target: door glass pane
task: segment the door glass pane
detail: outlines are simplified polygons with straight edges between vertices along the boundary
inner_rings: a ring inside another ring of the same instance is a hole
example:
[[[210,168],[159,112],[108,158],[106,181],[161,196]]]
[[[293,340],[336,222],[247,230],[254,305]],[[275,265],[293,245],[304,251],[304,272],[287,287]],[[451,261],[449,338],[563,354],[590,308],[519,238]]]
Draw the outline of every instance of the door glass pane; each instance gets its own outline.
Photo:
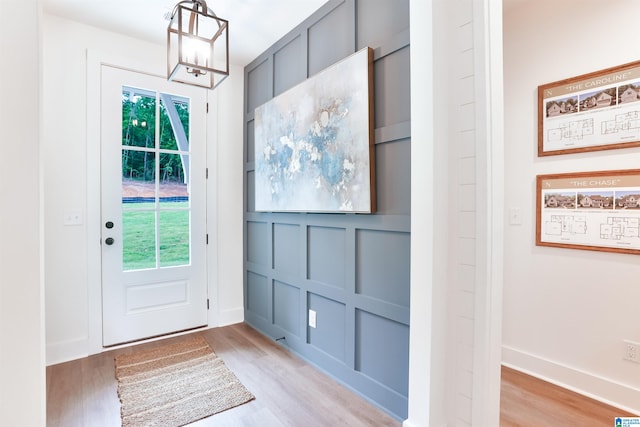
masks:
[[[123,209],[138,208],[137,203],[146,202],[155,202],[156,190],[156,153],[152,151],[139,151],[124,149],[122,151],[122,193]]]
[[[166,94],[161,94],[160,101],[160,149],[173,150],[189,151],[189,101],[183,98],[173,96]]]
[[[160,176],[159,183],[160,201],[179,201],[188,202],[189,194],[187,181],[189,160],[188,154],[180,154],[160,153],[160,163],[159,172]]]
[[[140,269],[171,267],[190,264],[190,229],[191,211],[189,195],[189,99],[127,87],[123,87],[122,128],[122,200],[123,222],[123,267],[124,271]],[[159,114],[155,114],[157,105]]]
[[[123,271],[142,269],[156,268],[156,227],[154,203],[142,203],[141,206],[147,205],[151,210],[139,210],[123,211],[122,215],[123,227]]]
[[[178,154],[160,153],[160,178],[159,182],[160,196],[159,211],[160,267],[165,267],[190,264],[190,218],[189,189],[185,179],[188,175],[185,170],[189,163],[189,156],[185,154]]]
[[[160,267],[166,267],[184,265],[190,264],[190,232],[190,216],[188,210],[179,210],[182,204],[186,205],[186,202],[164,202],[162,205],[176,206],[176,210],[170,209],[159,211],[159,219],[160,229],[159,234],[160,244],[159,249],[160,263]]]
[[[122,99],[122,142],[124,146],[130,146],[151,148],[155,147],[156,104],[156,98],[155,93],[134,88],[124,87]]]

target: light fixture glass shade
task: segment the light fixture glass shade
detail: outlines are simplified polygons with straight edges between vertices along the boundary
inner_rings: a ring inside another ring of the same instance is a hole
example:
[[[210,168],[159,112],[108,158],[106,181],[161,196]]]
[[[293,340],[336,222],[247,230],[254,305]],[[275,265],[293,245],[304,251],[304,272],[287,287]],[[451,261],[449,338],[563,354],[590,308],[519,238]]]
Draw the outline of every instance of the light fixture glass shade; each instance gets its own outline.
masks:
[[[228,42],[228,21],[218,17],[208,8],[204,0],[187,0],[178,3],[174,9],[167,31],[167,79],[170,80],[212,89],[218,86],[229,74]]]

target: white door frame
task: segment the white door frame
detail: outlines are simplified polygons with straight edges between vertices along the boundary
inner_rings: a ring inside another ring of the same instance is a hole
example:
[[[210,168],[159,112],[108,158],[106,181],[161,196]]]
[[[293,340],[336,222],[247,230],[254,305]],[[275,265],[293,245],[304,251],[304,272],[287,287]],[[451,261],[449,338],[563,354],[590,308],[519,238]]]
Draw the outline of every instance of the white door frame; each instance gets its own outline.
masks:
[[[86,71],[87,85],[86,90],[87,160],[87,205],[86,210],[87,246],[87,276],[88,320],[87,354],[96,354],[105,350],[102,344],[102,303],[101,280],[102,275],[101,260],[101,181],[100,166],[101,162],[100,129],[100,102],[101,70],[102,64],[146,74],[162,77],[163,63],[162,59],[155,65],[130,57],[126,57],[87,49],[86,55],[87,67]],[[215,300],[218,294],[217,271],[217,207],[216,190],[217,186],[215,168],[217,164],[216,133],[210,130],[215,128],[215,114],[209,113],[207,119],[206,127],[207,155],[206,164],[209,169],[209,178],[207,182],[207,227],[209,238],[209,244],[206,248],[208,293],[210,299],[214,299],[208,312],[208,328],[217,327],[219,322],[218,305]],[[209,104],[215,106],[217,95],[209,91],[206,96]]]

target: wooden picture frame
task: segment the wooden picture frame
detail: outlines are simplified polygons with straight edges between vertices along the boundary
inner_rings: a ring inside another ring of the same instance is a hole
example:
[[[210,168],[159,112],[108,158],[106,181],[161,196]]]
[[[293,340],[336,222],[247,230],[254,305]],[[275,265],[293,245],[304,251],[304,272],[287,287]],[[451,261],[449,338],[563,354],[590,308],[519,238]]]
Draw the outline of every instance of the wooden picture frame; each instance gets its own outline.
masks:
[[[618,66],[538,86],[538,156],[545,156],[633,147],[640,146],[640,60]]]
[[[536,176],[536,245],[632,254],[640,254],[640,169],[628,170],[586,172],[540,175]]]

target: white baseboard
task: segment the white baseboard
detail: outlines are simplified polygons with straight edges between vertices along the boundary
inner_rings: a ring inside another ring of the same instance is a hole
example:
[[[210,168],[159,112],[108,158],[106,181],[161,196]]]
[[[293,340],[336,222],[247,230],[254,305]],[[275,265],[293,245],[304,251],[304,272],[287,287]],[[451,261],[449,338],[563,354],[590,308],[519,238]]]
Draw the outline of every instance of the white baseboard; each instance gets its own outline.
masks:
[[[48,343],[46,349],[46,365],[48,366],[73,360],[88,356],[89,354],[88,350],[89,344],[87,337],[70,340],[62,341],[54,343]]]
[[[244,310],[243,306],[238,308],[220,311],[218,317],[218,326],[225,326],[233,324],[240,323],[244,321]]]
[[[535,377],[628,412],[640,415],[640,389],[606,378],[568,366],[504,345],[502,345],[502,357],[503,365],[518,370]]]

